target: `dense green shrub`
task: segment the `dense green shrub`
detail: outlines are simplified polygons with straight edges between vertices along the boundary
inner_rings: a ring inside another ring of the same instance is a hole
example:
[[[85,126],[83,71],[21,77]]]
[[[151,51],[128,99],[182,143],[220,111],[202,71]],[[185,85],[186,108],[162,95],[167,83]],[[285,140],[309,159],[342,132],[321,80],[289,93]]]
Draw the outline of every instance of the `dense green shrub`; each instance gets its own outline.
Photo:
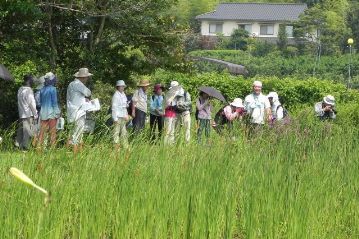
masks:
[[[209,73],[191,75],[191,74],[176,73],[162,70],[157,70],[153,76],[153,82],[161,82],[168,85],[173,80],[179,81],[193,96],[197,96],[198,93],[197,88],[203,85],[215,87],[223,93],[227,98],[229,100],[239,97],[243,99],[246,95],[250,93],[253,80],[262,80],[264,85],[263,89],[265,93],[272,91],[277,91],[279,94],[282,102],[290,108],[295,108],[304,105],[311,105],[322,99],[322,97],[328,94],[333,94],[339,103],[355,102],[359,102],[359,93],[355,90],[347,90],[345,85],[326,80],[322,80],[314,78],[309,78],[306,80],[300,80],[293,78],[289,78],[280,79],[277,77],[258,77],[247,79],[241,76],[237,77],[231,75],[227,73],[217,73],[213,72]]]
[[[251,77],[258,75],[267,76],[276,76],[281,78],[289,76],[294,76],[297,78],[304,79],[313,76],[315,65],[315,77],[321,79],[329,79],[338,82],[345,83],[348,77],[348,69],[349,55],[343,55],[338,57],[328,56],[322,56],[320,61],[317,65],[315,55],[308,55],[292,57],[285,57],[278,51],[271,52],[262,57],[257,57],[253,56],[247,52],[230,50],[218,50],[216,51],[197,51],[191,52],[191,56],[196,56],[209,57],[223,60],[238,64],[244,65],[248,70]],[[353,55],[352,62],[352,75],[356,80],[355,76],[359,75],[359,55]],[[296,49],[291,49],[287,56],[296,55]]]

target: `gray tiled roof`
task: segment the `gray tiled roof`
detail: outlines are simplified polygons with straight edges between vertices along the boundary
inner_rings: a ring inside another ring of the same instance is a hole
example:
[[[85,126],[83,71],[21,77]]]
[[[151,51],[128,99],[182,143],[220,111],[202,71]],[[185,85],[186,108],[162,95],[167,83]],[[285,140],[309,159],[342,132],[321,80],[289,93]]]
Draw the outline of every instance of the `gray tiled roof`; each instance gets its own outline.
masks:
[[[196,19],[205,20],[244,20],[267,21],[293,21],[298,20],[300,14],[307,8],[306,4],[299,4],[277,3],[223,3],[218,5],[215,11],[203,14],[196,17]]]

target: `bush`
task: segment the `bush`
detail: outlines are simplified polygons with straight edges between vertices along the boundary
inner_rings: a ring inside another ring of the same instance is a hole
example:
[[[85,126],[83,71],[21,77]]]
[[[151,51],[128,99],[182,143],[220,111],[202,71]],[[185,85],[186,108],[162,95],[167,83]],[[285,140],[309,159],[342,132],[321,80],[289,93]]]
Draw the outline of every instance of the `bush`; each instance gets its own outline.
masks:
[[[245,96],[251,92],[251,85],[254,80],[261,80],[264,85],[263,89],[264,93],[268,93],[270,91],[277,91],[283,104],[284,104],[289,108],[294,109],[306,105],[311,106],[316,102],[321,101],[324,96],[328,94],[331,94],[335,96],[339,104],[359,101],[359,93],[355,90],[347,90],[345,85],[326,80],[322,80],[314,78],[309,78],[306,80],[300,80],[293,78],[289,78],[280,79],[277,77],[258,77],[247,79],[241,76],[236,77],[226,73],[219,74],[214,72],[194,75],[171,72],[158,69],[152,77],[154,82],[160,82],[169,86],[170,81],[175,80],[179,81],[190,93],[193,97],[197,97],[198,93],[198,87],[203,85],[215,87],[225,95],[228,101],[230,101],[238,97],[244,99]]]
[[[252,77],[259,75],[264,76],[274,76],[282,78],[291,76],[300,79],[304,79],[313,76],[313,72],[316,59],[314,55],[307,55],[294,57],[290,57],[296,54],[297,50],[296,48],[287,47],[287,51],[288,57],[284,57],[279,51],[273,51],[269,53],[264,53],[268,50],[260,50],[260,55],[266,54],[264,56],[252,57],[249,53],[242,51],[225,50],[215,51],[199,51],[191,52],[190,55],[195,56],[209,57],[243,65],[246,67],[249,72],[249,76]],[[349,60],[348,55],[343,55],[338,57],[328,56],[322,56],[320,61],[315,70],[315,77],[322,79],[327,79],[342,83],[346,83],[348,76],[348,64]],[[352,75],[354,79],[356,75],[359,75],[359,55],[353,55],[352,64]],[[254,55],[258,55],[258,53],[254,53]],[[258,52],[258,49],[253,50]]]

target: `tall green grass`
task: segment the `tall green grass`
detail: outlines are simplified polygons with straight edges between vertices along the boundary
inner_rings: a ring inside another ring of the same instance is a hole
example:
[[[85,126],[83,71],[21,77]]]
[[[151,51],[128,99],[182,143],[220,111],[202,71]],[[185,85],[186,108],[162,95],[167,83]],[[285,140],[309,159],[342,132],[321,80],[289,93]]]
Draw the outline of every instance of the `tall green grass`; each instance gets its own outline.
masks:
[[[49,150],[41,154],[31,151],[26,153],[9,151],[3,151],[0,155],[0,166],[3,173],[0,179],[0,209],[1,221],[0,238],[57,238],[359,238],[359,163],[358,130],[349,126],[326,123],[299,121],[293,123],[290,128],[267,129],[252,139],[246,139],[240,131],[236,141],[220,138],[212,132],[214,140],[210,146],[201,146],[193,142],[188,145],[181,144],[172,146],[154,145],[138,142],[133,145],[131,151],[114,152],[111,144],[94,138],[82,153],[75,157],[68,149]],[[45,209],[42,195],[12,178],[7,171],[12,166],[20,168],[37,183],[52,192],[52,201]]]

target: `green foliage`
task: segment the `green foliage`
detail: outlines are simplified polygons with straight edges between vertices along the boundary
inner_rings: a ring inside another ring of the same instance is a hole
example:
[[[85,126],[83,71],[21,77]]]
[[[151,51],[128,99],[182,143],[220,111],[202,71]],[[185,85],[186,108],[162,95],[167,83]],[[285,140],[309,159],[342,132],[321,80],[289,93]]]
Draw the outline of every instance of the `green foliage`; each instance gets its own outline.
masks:
[[[157,70],[153,76],[153,82],[161,82],[167,85],[173,80],[179,81],[192,95],[196,96],[198,92],[197,88],[203,85],[214,87],[222,92],[227,98],[230,101],[238,97],[243,98],[251,92],[252,87],[251,87],[254,80],[260,80],[264,83],[263,91],[266,93],[273,91],[278,92],[282,102],[288,107],[293,109],[305,105],[311,105],[322,100],[325,95],[330,94],[334,95],[339,103],[355,102],[359,101],[359,93],[355,90],[347,90],[345,85],[326,80],[322,80],[311,78],[304,80],[289,78],[280,79],[276,77],[257,77],[250,79],[246,79],[242,77],[236,77],[232,76],[227,73],[217,73],[213,72],[209,73],[189,75],[189,74],[170,72],[162,70]]]
[[[238,49],[243,50],[247,50],[247,49],[249,34],[247,31],[241,28],[237,28],[239,29],[235,29],[231,35],[230,40],[227,47],[229,49],[233,49],[237,50]]]
[[[211,238],[356,238],[359,233],[359,204],[356,197],[359,189],[357,162],[359,151],[357,127],[313,120],[312,109],[304,109],[288,128],[269,129],[248,140],[240,132],[243,128],[236,124],[239,134],[236,141],[230,141],[211,134],[213,140],[210,147],[202,147],[195,143],[170,147],[139,142],[132,145],[133,150],[116,152],[111,143],[106,143],[111,137],[110,133],[95,141],[87,140],[85,150],[75,156],[63,148],[48,150],[41,154],[31,151],[26,153],[9,151],[1,151],[0,167],[5,171],[1,180],[0,213],[4,218],[0,238],[54,238]],[[4,170],[16,166],[23,171],[35,182],[51,192],[51,202],[44,208],[42,194],[18,181]]]
[[[315,55],[303,55],[294,57],[289,57],[291,54],[285,57],[279,52],[275,51],[263,57],[253,57],[249,52],[225,50],[215,51],[199,51],[191,52],[190,55],[208,57],[219,59],[238,64],[244,65],[249,72],[249,76],[253,77],[257,75],[266,76],[275,76],[280,78],[292,76],[299,79],[304,79],[313,76],[313,71],[315,60]],[[328,56],[322,56],[319,63],[316,68],[316,72],[315,77],[322,79],[327,79],[343,83],[347,82],[348,71],[349,55],[343,55],[338,57]],[[359,76],[359,55],[354,53],[352,61],[352,76]],[[291,49],[290,48],[286,51],[293,50],[294,55],[297,50],[295,48]]]
[[[285,24],[281,24],[279,28],[278,39],[277,45],[279,50],[282,50],[280,51],[285,52],[288,44],[288,38],[286,30],[286,26]]]

